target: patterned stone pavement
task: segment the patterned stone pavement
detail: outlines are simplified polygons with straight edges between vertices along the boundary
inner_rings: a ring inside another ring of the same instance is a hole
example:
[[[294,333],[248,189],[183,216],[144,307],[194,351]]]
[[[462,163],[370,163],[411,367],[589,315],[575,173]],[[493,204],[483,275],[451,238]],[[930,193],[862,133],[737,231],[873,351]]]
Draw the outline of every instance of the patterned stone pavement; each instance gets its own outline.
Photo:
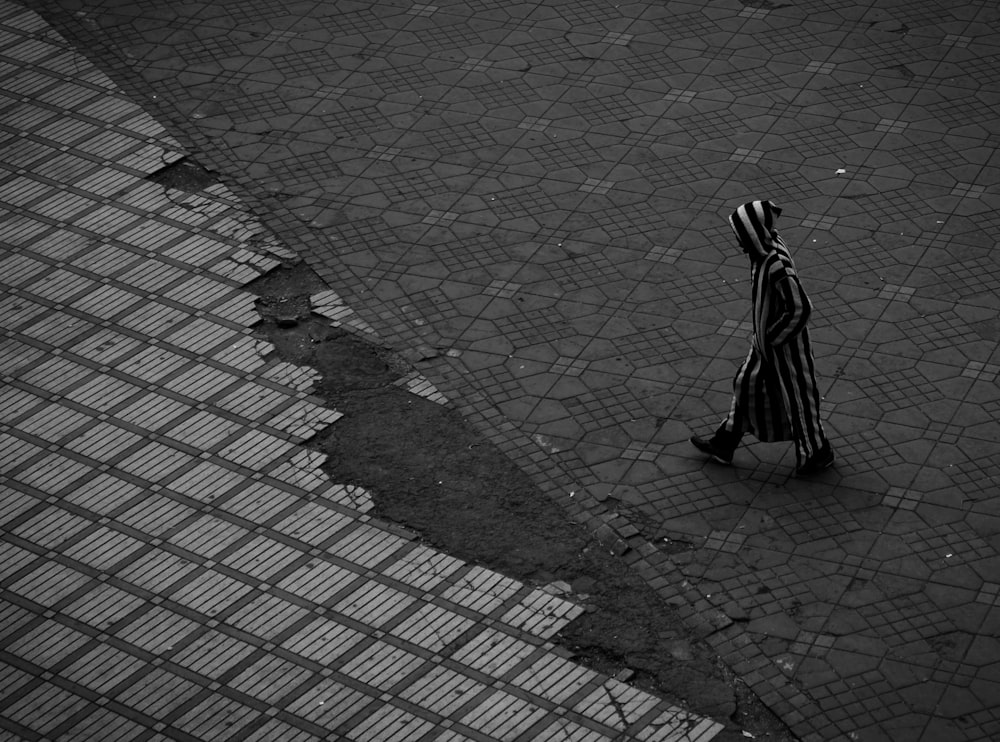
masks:
[[[545,739],[709,742],[722,726],[573,662],[549,640],[584,608],[550,589],[535,588],[421,546],[412,535],[371,518],[368,492],[330,482],[320,469],[324,456],[302,444],[341,415],[308,394],[314,373],[270,358],[273,348],[249,334],[259,315],[243,285],[291,256],[222,184],[188,195],[145,177],[186,154],[183,147],[32,12],[3,0],[0,5],[0,287],[0,740],[309,742],[314,740],[483,742]],[[315,311],[341,326],[371,331],[331,290],[314,296]],[[412,373],[399,382],[426,397],[439,395],[430,382]]]
[[[1000,11],[993,0],[789,0],[542,0],[501,4],[479,0],[158,3],[150,0],[45,0],[48,16],[156,112],[202,161],[222,171],[380,336],[420,361],[420,370],[561,502],[690,615],[729,664],[806,740],[988,740],[1000,737],[1000,540],[1000,417],[997,233],[1000,70]],[[723,216],[748,197],[770,197],[784,207],[783,229],[816,306],[813,325],[827,419],[839,456],[836,468],[810,482],[789,478],[794,458],[786,446],[748,445],[728,470],[695,457],[685,439],[714,426],[727,407],[732,374],[746,347],[747,272]]]

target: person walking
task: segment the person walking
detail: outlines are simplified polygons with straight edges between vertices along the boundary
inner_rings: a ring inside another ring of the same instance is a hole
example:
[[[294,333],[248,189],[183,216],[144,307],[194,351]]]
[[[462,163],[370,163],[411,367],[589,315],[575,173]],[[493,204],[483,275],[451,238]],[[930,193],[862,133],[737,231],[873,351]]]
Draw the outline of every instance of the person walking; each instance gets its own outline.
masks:
[[[812,475],[829,467],[834,463],[834,455],[820,419],[819,396],[807,324],[812,305],[801,284],[788,249],[774,227],[781,210],[768,200],[756,200],[742,205],[730,215],[729,220],[740,246],[751,262],[752,340],[749,350],[734,379],[734,392],[729,413],[711,438],[692,436],[691,441],[696,448],[721,463],[730,464],[743,435],[750,432],[761,441],[795,440],[798,476]]]

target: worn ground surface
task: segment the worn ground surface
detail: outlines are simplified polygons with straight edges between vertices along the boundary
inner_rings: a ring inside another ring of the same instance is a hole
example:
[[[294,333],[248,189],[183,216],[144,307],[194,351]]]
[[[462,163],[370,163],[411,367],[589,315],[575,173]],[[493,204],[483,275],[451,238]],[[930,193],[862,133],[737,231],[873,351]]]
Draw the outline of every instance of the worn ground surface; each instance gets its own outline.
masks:
[[[713,740],[724,725],[580,663],[550,639],[588,608],[570,583],[530,584],[434,549],[412,532],[380,517],[366,488],[334,481],[320,467],[329,457],[309,443],[344,416],[313,393],[321,377],[315,370],[281,359],[309,360],[302,347],[317,347],[333,393],[379,387],[390,370],[400,374],[389,391],[449,403],[419,372],[331,328],[348,327],[368,338],[376,334],[333,290],[311,295],[312,322],[301,290],[323,288],[310,278],[290,293],[257,298],[243,287],[295,257],[213,173],[184,162],[185,148],[36,14],[6,0],[0,0],[0,482],[0,738],[7,740],[274,742],[479,742],[551,740]],[[264,312],[281,329],[282,352],[253,332]],[[434,426],[418,416],[424,435]],[[539,569],[546,557],[525,559]]]
[[[733,0],[528,0],[501,6],[482,0],[332,0],[163,3],[159,0],[44,0],[47,16],[171,125],[197,159],[216,170],[386,344],[399,352],[564,510],[624,545],[615,551],[667,600],[680,602],[687,621],[800,737],[811,742],[857,738],[865,742],[991,742],[1000,736],[1000,581],[1000,462],[1000,351],[997,346],[1000,275],[994,248],[1000,210],[1000,13],[994,0],[796,0],[780,3]],[[838,455],[837,466],[810,481],[795,479],[788,446],[750,444],[724,469],[696,454],[687,437],[713,428],[729,405],[732,373],[747,349],[746,261],[734,250],[725,217],[740,201],[768,196],[785,208],[780,223],[816,309],[811,320],[826,422]]]
[[[540,491],[524,472],[454,410],[418,397],[394,384],[410,367],[399,355],[309,317],[309,295],[325,288],[321,279],[301,263],[263,278],[248,287],[260,296],[259,309],[264,320],[257,331],[274,344],[282,359],[317,369],[323,376],[318,388],[330,407],[345,414],[316,443],[330,457],[326,468],[333,481],[362,486],[373,494],[377,515],[419,533],[421,539],[457,557],[489,567],[532,584],[558,584],[588,605],[588,611],[559,633],[558,641],[589,667],[614,675],[624,672],[637,685],[683,702],[698,712],[728,723],[718,740],[745,740],[744,730],[758,739],[785,742],[796,738],[722,663],[713,651],[689,631],[678,614],[639,577]]]

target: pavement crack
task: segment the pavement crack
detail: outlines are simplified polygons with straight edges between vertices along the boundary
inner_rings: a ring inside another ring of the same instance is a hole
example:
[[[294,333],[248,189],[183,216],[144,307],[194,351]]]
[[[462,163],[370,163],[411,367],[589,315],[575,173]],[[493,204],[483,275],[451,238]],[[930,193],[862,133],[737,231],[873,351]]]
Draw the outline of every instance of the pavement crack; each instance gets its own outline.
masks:
[[[627,716],[626,710],[620,700],[612,693],[611,688],[605,685],[604,688],[610,702],[615,709],[621,722],[623,731],[627,729],[630,723]]]

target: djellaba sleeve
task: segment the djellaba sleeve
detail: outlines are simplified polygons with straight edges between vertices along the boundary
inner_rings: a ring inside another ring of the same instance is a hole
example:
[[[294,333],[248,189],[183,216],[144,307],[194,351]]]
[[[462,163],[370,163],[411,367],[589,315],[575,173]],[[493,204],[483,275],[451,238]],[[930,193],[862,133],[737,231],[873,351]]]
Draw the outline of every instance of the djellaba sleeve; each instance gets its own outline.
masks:
[[[782,271],[772,285],[771,297],[773,304],[765,334],[765,339],[768,344],[774,346],[783,345],[803,331],[811,313],[811,304],[796,274],[790,271]]]

